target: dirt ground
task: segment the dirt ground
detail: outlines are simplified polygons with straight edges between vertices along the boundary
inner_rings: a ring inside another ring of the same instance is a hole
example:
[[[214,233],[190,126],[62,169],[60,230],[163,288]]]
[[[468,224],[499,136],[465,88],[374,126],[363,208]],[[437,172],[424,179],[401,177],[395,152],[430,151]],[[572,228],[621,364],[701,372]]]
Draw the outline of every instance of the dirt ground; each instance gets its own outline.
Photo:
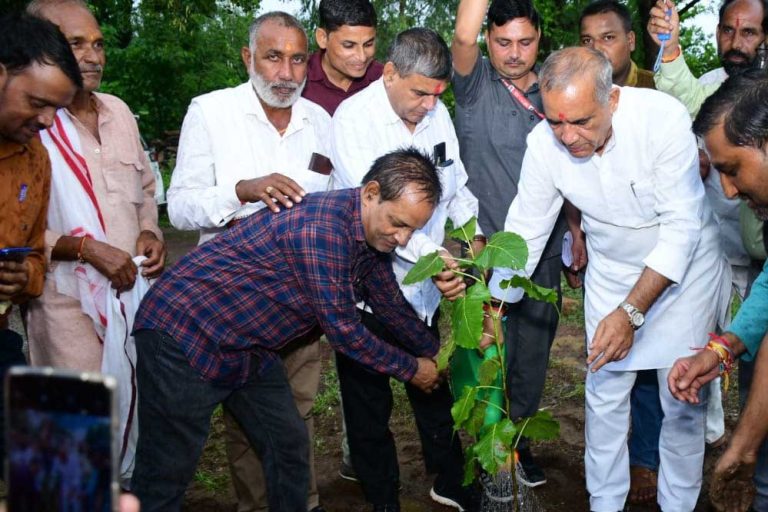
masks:
[[[542,406],[550,409],[562,428],[559,440],[534,445],[533,451],[548,478],[548,483],[535,489],[535,493],[545,511],[588,512],[588,498],[585,487],[583,462],[584,388],[583,322],[579,321],[579,293],[574,293],[564,306],[563,317],[551,354],[550,366]],[[357,484],[342,479],[337,475],[341,456],[340,443],[341,433],[335,377],[330,349],[324,345],[324,377],[316,408],[316,432],[315,436],[316,466],[321,503],[328,512],[364,511],[369,509]],[[230,482],[221,434],[222,426],[219,416],[213,418],[210,436],[193,483],[187,491],[184,510],[192,512],[233,512],[237,511],[234,491]],[[447,511],[451,509],[435,504],[428,496],[433,477],[425,474],[416,430],[406,404],[394,411],[391,426],[397,443],[402,485],[401,504],[404,512]],[[175,260],[195,244],[196,234],[167,232],[171,261]],[[733,427],[737,412],[737,391],[733,388],[726,397],[726,422],[729,430]],[[710,510],[706,496],[708,473],[718,454],[708,453],[706,459],[704,488],[696,510],[701,512]],[[626,509],[634,512],[654,511],[656,507],[633,507]],[[394,388],[395,395],[402,394],[403,400],[396,400],[396,404],[405,401],[401,385]]]

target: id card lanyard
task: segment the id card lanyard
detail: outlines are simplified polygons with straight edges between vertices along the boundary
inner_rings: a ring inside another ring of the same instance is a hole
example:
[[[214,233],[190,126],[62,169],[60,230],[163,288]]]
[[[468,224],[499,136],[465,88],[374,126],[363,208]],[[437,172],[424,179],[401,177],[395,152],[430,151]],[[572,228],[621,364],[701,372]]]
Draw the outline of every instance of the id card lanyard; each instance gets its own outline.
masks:
[[[509,81],[506,79],[501,80],[509,92],[512,97],[524,108],[530,112],[536,115],[538,118],[543,120],[545,118],[544,114],[539,111],[525,96],[522,92]]]

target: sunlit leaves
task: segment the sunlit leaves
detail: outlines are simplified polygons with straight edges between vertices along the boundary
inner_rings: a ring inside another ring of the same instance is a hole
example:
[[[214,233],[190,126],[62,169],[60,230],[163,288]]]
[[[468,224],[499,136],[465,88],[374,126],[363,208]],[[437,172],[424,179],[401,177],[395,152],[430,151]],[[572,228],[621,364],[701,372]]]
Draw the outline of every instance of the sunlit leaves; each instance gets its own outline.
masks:
[[[512,421],[506,417],[497,423],[487,426],[482,432],[480,437],[473,447],[473,451],[477,459],[483,468],[491,474],[496,475],[501,466],[506,466],[510,458],[514,437],[517,430]]]
[[[477,225],[477,221],[476,217],[472,217],[469,221],[459,228],[453,230],[449,232],[448,236],[455,239],[460,240],[468,244],[472,242],[474,237],[476,233]]]
[[[528,251],[526,241],[519,235],[514,233],[504,232],[498,232],[491,237],[486,246],[475,259],[475,265],[482,269],[487,269],[498,267],[509,268],[515,270],[520,270],[524,269],[528,259]]]

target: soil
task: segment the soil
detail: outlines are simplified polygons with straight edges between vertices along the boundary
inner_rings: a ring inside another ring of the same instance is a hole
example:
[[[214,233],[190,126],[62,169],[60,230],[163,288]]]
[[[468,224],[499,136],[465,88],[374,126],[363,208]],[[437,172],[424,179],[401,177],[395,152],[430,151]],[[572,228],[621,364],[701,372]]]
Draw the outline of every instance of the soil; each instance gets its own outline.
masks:
[[[583,458],[584,440],[584,331],[578,323],[567,322],[560,326],[551,352],[550,365],[542,406],[551,410],[561,427],[560,439],[533,445],[533,452],[539,465],[544,469],[548,482],[534,490],[544,511],[588,512],[588,497],[585,486]],[[329,400],[316,415],[315,431],[316,468],[321,504],[329,512],[363,511],[370,510],[364,499],[359,485],[339,478],[341,428],[338,402]],[[219,417],[213,417],[210,436],[199,464],[195,480],[187,491],[184,510],[192,512],[235,512],[237,508],[233,487],[230,482],[221,433],[222,425]],[[407,512],[453,511],[431,501],[429,494],[433,476],[425,474],[417,432],[407,405],[395,409],[390,426],[397,443],[402,487],[400,495],[402,510]],[[195,244],[196,234],[167,231],[170,261],[175,261]],[[722,448],[713,453],[708,451],[705,463],[704,485],[696,511],[710,511],[707,494],[709,472]],[[726,424],[728,432],[734,426],[738,411],[737,389],[732,389],[726,397]],[[567,299],[564,305],[564,318],[580,308],[577,292],[574,299]],[[324,372],[333,374],[331,351],[326,343],[324,347]],[[626,509],[635,512],[656,511],[656,506],[641,507],[633,506]],[[325,378],[321,389],[332,384]]]

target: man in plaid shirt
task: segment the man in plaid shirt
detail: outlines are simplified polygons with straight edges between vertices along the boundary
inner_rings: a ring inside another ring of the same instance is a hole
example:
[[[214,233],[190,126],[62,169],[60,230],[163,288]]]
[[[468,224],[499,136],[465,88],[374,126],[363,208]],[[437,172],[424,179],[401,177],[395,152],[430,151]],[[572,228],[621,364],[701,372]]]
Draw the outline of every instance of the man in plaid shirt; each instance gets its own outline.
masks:
[[[374,370],[411,383],[428,392],[439,386],[434,357],[440,344],[405,301],[393,274],[389,252],[407,243],[413,232],[427,222],[440,198],[441,184],[433,162],[413,149],[391,152],[375,161],[361,188],[307,195],[299,205],[277,214],[264,209],[189,254],[163,275],[144,298],[134,324],[138,355],[139,407],[140,432],[133,488],[146,512],[178,510],[207,436],[211,414],[220,402],[236,419],[263,460],[270,510],[305,512],[308,481],[308,444],[305,426],[295,407],[277,351],[320,325],[334,349]],[[391,331],[400,333],[408,351],[383,342],[362,325],[355,303],[363,299]]]

